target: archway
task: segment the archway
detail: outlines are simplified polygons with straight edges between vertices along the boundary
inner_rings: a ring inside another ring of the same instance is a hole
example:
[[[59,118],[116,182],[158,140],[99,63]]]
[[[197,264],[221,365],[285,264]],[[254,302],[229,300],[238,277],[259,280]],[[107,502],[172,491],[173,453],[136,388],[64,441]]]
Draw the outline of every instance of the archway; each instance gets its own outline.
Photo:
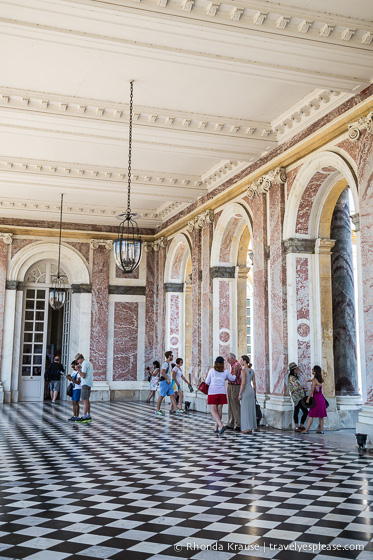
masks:
[[[10,262],[7,276],[8,280],[5,301],[5,315],[4,344],[12,350],[3,356],[2,369],[2,379],[9,401],[27,400],[35,401],[42,400],[44,393],[42,381],[46,363],[48,337],[52,340],[51,329],[55,328],[59,331],[56,338],[60,347],[58,351],[64,351],[64,358],[67,362],[70,354],[88,349],[90,326],[90,306],[91,294],[71,293],[71,286],[89,285],[89,277],[88,266],[84,259],[75,249],[64,243],[61,248],[61,267],[65,273],[68,292],[67,301],[62,311],[63,316],[54,318],[54,326],[52,322],[52,313],[48,302],[51,274],[56,273],[59,245],[53,242],[35,242],[18,251]]]
[[[360,270],[359,261],[359,234],[349,214],[359,215],[359,199],[354,163],[348,155],[331,152],[321,152],[309,158],[300,170],[294,182],[289,198],[285,216],[284,239],[288,247],[287,262],[288,284],[296,286],[288,300],[289,350],[289,360],[299,363],[305,380],[315,362],[321,365],[326,377],[325,388],[329,397],[336,397],[337,409],[343,410],[345,428],[353,424],[356,411],[361,405],[362,376],[358,332],[359,316],[362,312],[358,292]],[[341,352],[356,356],[356,385],[352,391],[353,370],[353,360],[347,360],[344,364],[343,371],[351,370],[344,379],[340,370]],[[341,341],[340,330],[342,322],[344,334]],[[338,425],[341,418],[340,413],[336,419]],[[333,419],[333,409],[329,417]]]

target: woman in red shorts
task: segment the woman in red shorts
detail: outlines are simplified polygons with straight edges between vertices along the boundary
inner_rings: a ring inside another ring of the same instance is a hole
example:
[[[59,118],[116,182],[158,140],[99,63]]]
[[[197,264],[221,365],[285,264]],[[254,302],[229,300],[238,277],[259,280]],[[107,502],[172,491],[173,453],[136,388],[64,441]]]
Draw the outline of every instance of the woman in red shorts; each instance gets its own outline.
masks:
[[[227,427],[222,424],[222,413],[223,405],[227,404],[226,387],[225,382],[226,380],[235,381],[236,376],[231,374],[229,371],[224,369],[224,359],[220,356],[215,359],[214,367],[210,369],[205,382],[209,385],[207,402],[210,406],[210,410],[215,422],[214,432],[222,435]]]

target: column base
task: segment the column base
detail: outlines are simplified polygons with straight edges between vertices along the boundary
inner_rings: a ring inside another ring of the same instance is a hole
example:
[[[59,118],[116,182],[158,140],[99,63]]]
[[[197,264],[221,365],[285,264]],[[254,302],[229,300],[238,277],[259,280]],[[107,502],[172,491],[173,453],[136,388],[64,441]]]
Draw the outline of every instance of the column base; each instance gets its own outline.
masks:
[[[259,395],[257,395],[258,402],[260,403],[262,408],[262,412],[264,419],[264,424],[278,429],[291,429],[293,424],[292,420],[293,414],[293,407],[291,399],[289,396],[277,395],[262,395],[263,399],[264,409],[263,408],[259,400]]]
[[[358,415],[358,421],[356,424],[356,433],[367,434],[368,438],[367,439],[367,443],[373,444],[373,405],[364,405]]]
[[[362,396],[358,395],[356,396],[336,396],[336,402],[337,410],[339,414],[339,429],[350,428],[354,429],[358,421],[359,413],[362,410],[363,404]]]
[[[96,401],[110,401],[110,389],[109,382],[105,380],[106,381],[97,381],[95,380],[91,391],[91,395],[90,399],[92,402]]]

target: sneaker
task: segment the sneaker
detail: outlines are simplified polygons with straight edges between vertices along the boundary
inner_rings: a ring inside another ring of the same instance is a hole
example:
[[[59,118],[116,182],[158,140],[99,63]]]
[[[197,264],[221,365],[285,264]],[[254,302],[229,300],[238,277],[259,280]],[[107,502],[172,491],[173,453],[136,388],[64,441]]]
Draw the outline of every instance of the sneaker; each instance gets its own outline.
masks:
[[[184,413],[184,410],[182,409],[178,409],[176,412],[176,414],[179,414]]]
[[[84,422],[84,418],[82,417],[77,417],[76,422],[80,422],[80,423]]]
[[[159,416],[163,416],[165,414],[160,410],[156,411],[155,414]]]
[[[89,416],[88,418],[84,418],[83,421],[85,423],[92,422],[92,418]]]
[[[224,431],[225,432],[227,428],[228,427],[224,426],[219,430],[218,434],[221,435],[223,435]]]
[[[68,421],[72,421],[72,422],[76,421],[77,417],[73,416],[72,417],[68,419]]]

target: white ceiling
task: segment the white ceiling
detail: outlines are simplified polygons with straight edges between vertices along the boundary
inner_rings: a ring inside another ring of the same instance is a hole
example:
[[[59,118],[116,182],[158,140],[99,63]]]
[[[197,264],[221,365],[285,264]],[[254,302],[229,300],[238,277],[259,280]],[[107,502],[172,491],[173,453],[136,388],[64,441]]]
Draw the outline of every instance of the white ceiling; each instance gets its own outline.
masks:
[[[129,80],[134,79],[133,183],[132,208],[140,214],[139,223],[145,227],[154,227],[215,186],[371,83],[372,78],[373,2],[369,0],[283,0],[276,2],[260,0],[106,0],[0,0],[0,51],[5,54],[0,61],[0,217],[57,220],[61,192],[65,194],[65,221],[116,225],[115,216],[126,207],[126,169],[127,165]]]

